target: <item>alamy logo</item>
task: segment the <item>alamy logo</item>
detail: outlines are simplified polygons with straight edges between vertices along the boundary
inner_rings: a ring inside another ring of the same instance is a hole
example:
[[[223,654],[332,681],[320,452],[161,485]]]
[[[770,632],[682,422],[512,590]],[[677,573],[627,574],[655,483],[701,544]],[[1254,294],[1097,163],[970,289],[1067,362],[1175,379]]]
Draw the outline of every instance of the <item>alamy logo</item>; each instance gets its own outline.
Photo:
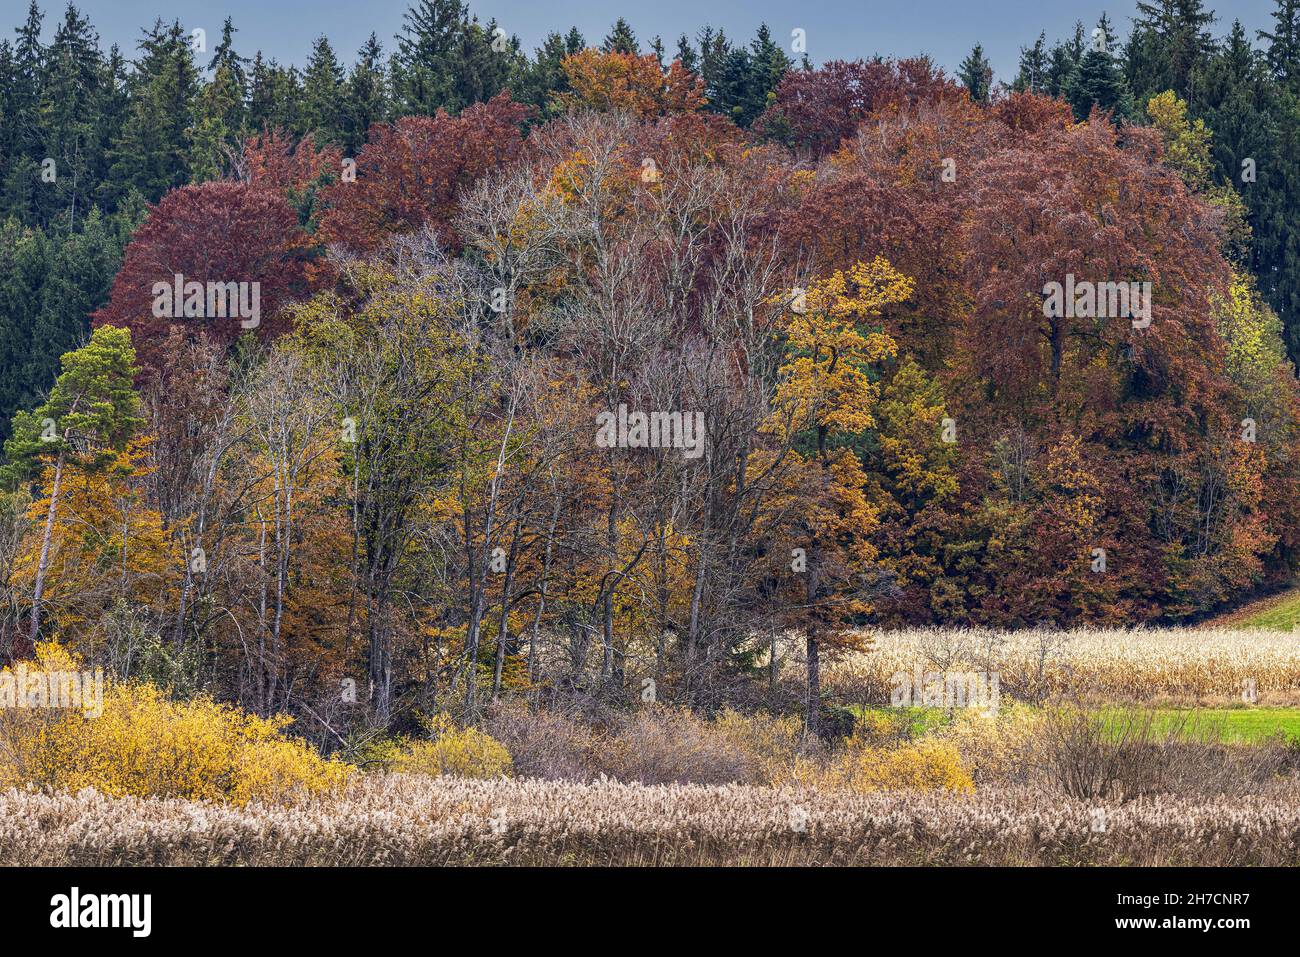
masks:
[[[104,677],[102,668],[89,672],[28,670],[26,663],[19,663],[12,671],[7,669],[0,673],[0,709],[50,709],[81,710],[86,718],[97,718],[103,713],[104,691]]]
[[[69,894],[54,895],[51,899],[50,925],[54,928],[131,928],[135,938],[149,937],[151,931],[151,894],[81,894],[78,887],[73,886]]]
[[[1105,282],[1077,281],[1071,272],[1063,283],[1052,281],[1043,286],[1043,313],[1046,318],[1126,318],[1131,320],[1134,329],[1147,328],[1151,323],[1152,311],[1152,286],[1151,282]]]
[[[257,328],[260,324],[260,282],[250,282],[186,281],[182,273],[175,273],[171,284],[163,281],[154,283],[152,289],[153,300],[152,313],[157,318],[239,318],[241,327],[247,329]]]
[[[991,714],[997,714],[1000,697],[1000,674],[995,672],[898,672],[891,676],[891,707],[906,707],[972,708]]]
[[[675,448],[683,450],[684,457],[688,459],[698,458],[704,451],[704,424],[702,412],[629,412],[626,404],[620,404],[616,412],[602,411],[596,417],[597,430],[595,436],[596,445],[600,448]]]

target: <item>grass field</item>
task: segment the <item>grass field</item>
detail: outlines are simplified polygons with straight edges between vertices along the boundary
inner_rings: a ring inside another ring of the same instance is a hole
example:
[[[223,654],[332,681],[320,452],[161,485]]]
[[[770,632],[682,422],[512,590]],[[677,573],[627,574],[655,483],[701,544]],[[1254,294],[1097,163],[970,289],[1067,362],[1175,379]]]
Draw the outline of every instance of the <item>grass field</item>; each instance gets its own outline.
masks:
[[[1291,631],[1300,625],[1300,585],[1247,604],[1231,612],[1208,620],[1200,627]]]
[[[1178,732],[1181,737],[1200,737],[1230,743],[1257,743],[1281,735],[1290,742],[1300,743],[1300,708],[1226,708],[1200,710],[1156,709],[1152,727],[1159,733]]]
[[[1201,709],[1161,708],[1152,709],[1152,730],[1161,737],[1175,732],[1179,738],[1219,741],[1225,743],[1260,743],[1280,735],[1288,741],[1300,745],[1300,707],[1254,708],[1241,707]],[[952,710],[930,707],[852,709],[860,716],[872,715],[885,720],[906,722],[906,734],[911,737],[920,737],[949,723],[953,714]],[[1109,713],[1118,725],[1129,713],[1113,708]]]

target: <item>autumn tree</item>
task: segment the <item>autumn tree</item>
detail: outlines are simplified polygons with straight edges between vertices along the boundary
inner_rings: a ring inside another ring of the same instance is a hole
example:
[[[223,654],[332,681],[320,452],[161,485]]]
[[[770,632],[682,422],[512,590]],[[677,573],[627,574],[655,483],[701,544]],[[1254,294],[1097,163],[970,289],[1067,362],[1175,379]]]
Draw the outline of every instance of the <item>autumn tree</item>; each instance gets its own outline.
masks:
[[[473,105],[456,117],[440,112],[435,116],[412,116],[372,128],[370,140],[356,158],[356,181],[340,179],[323,191],[320,239],[360,252],[373,250],[394,234],[432,227],[441,240],[450,244],[455,238],[449,222],[455,214],[458,190],[469,187],[488,170],[515,159],[522,149],[521,128],[528,110],[503,93],[486,103]]]
[[[773,401],[772,418],[765,428],[780,437],[806,431],[807,439],[798,450],[803,462],[797,483],[801,499],[788,543],[793,557],[792,570],[802,577],[801,600],[794,608],[794,622],[805,631],[807,663],[806,727],[816,735],[821,721],[820,665],[822,649],[853,642],[852,624],[870,608],[871,571],[877,552],[871,538],[878,516],[864,491],[868,478],[857,455],[843,440],[873,427],[879,390],[871,369],[896,354],[896,343],[880,330],[869,328],[884,308],[911,296],[914,283],[881,258],[817,279],[793,297],[784,331],[789,352]]]
[[[696,110],[704,105],[703,80],[688,71],[675,59],[665,72],[654,56],[614,50],[601,52],[591,48],[565,57],[562,65],[571,93],[560,94],[560,102],[569,107],[583,107],[601,110],[624,110],[642,118]]]
[[[109,302],[94,314],[94,326],[115,325],[132,330],[143,367],[156,369],[161,345],[173,325],[186,325],[196,333],[202,330],[219,342],[229,343],[250,328],[257,337],[270,337],[284,330],[279,307],[307,290],[303,267],[303,237],[294,213],[283,196],[246,184],[215,182],[173,190],[151,209],[147,220],[133,236],[113,285]],[[208,285],[245,284],[235,292],[241,304],[258,304],[258,316],[235,315],[226,292],[226,308],[208,313]],[[185,284],[202,284],[197,299]],[[181,296],[175,296],[176,276],[182,277]],[[165,295],[163,308],[159,308],[160,289]],[[192,301],[196,309],[188,310],[184,303]]]
[[[30,481],[36,468],[46,470],[41,479],[47,490],[39,552],[33,574],[29,640],[34,644],[40,635],[43,600],[66,474],[71,471],[83,476],[104,469],[122,452],[142,421],[138,413],[138,398],[133,385],[136,369],[130,333],[127,329],[105,326],[96,330],[87,345],[63,356],[61,373],[47,401],[33,411],[18,413],[5,448],[5,478],[11,483]]]

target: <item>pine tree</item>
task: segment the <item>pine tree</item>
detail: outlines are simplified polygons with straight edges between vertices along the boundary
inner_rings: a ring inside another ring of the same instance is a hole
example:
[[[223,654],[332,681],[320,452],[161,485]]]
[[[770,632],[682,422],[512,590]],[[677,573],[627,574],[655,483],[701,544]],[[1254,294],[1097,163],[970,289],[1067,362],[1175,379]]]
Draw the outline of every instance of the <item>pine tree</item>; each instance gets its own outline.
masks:
[[[128,330],[110,326],[97,328],[86,345],[61,357],[62,369],[48,399],[36,410],[15,415],[11,434],[4,447],[6,463],[2,478],[11,486],[31,480],[41,462],[53,465],[39,559],[35,570],[29,638],[34,644],[40,636],[44,589],[49,570],[51,539],[58,515],[62,482],[69,467],[94,472],[110,462],[143,424],[134,387],[135,355]]]

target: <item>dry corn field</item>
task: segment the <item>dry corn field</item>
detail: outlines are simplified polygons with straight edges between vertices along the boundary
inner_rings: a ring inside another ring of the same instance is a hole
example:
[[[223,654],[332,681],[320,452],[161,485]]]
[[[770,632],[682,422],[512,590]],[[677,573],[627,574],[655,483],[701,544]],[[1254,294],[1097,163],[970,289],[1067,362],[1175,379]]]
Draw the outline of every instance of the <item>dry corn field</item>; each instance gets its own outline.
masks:
[[[897,672],[966,670],[998,673],[1001,693],[1019,700],[1040,701],[1064,697],[1106,702],[1167,700],[1200,703],[1241,700],[1244,687],[1253,687],[1260,704],[1279,705],[1300,702],[1300,634],[1276,631],[1178,628],[1158,629],[1081,629],[1066,631],[1035,629],[1010,632],[978,629],[940,628],[871,633],[869,648],[831,666],[826,686],[849,701],[884,704],[890,701],[890,679]]]
[[[9,865],[423,865],[562,864],[578,865],[831,864],[1046,865],[1101,864],[1293,865],[1300,861],[1300,803],[1277,796],[1200,800],[1161,798],[1108,806],[1059,799],[1028,789],[1004,789],[963,796],[939,792],[854,794],[755,787],[485,780],[378,774],[355,782],[341,798],[290,805],[252,804],[244,808],[170,799],[108,798],[92,791],[56,795],[11,791],[0,797],[0,860]]]

